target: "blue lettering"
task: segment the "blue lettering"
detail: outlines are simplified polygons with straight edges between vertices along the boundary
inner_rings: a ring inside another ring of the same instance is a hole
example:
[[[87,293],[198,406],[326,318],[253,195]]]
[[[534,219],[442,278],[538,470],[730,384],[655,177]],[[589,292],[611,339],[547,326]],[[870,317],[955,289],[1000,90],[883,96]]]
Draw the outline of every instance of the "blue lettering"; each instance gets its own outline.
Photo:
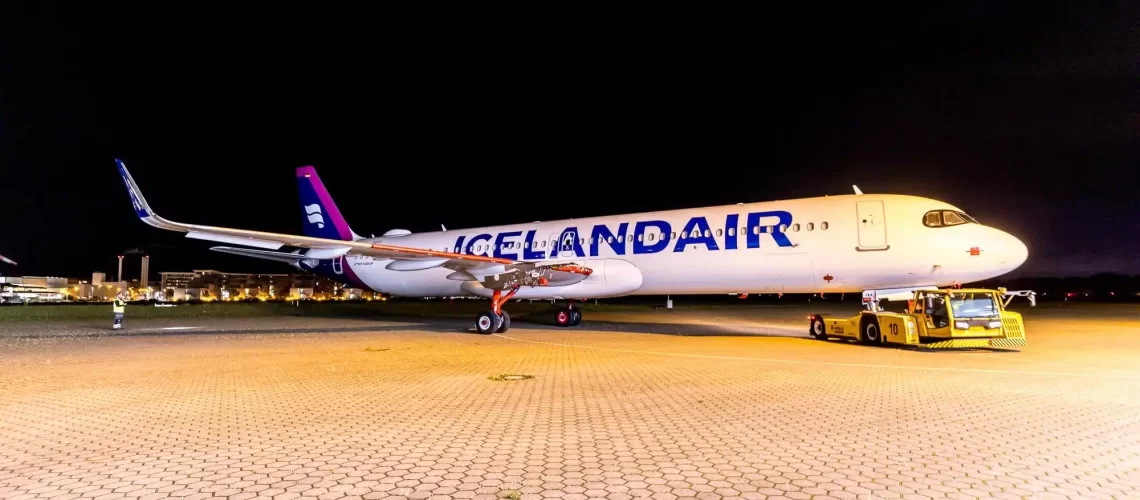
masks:
[[[535,251],[536,245],[535,238],[536,230],[530,230],[526,235],[523,248],[523,260],[530,260],[541,259],[545,258],[545,251]]]
[[[561,234],[558,240],[559,247],[558,256],[565,257],[564,253],[572,250],[577,257],[584,257],[585,253],[581,245],[576,227],[567,227]],[[556,256],[553,251],[551,257]]]
[[[604,225],[595,225],[592,231],[590,245],[590,256],[599,256],[599,247],[605,238],[606,242],[617,255],[625,255],[625,237],[628,227],[628,222],[620,223],[616,236]]]
[[[692,245],[705,244],[708,250],[714,251],[719,249],[711,232],[710,227],[705,217],[693,217],[687,223],[682,234],[683,238],[679,237],[675,246],[674,252],[682,252],[686,249],[687,245]]]
[[[503,241],[507,238],[516,237],[521,235],[521,231],[510,231],[506,232],[500,233],[497,236],[494,247],[494,257],[516,260],[518,259],[517,253],[506,253],[502,252],[505,243],[514,243],[513,241],[507,242]]]
[[[643,221],[636,223],[634,233],[633,253],[638,254],[655,253],[663,251],[668,245],[668,239],[659,237],[662,234],[668,235],[671,230],[671,226],[667,221],[659,220]],[[658,228],[658,230],[651,233],[647,233],[647,229],[651,227]],[[651,246],[645,244],[655,240]]]
[[[458,237],[455,243],[453,251],[455,253],[463,253],[463,242],[465,238],[465,234]]]
[[[737,249],[738,227],[739,214],[730,214],[726,216],[725,231],[725,250],[732,250]]]
[[[783,247],[789,247],[793,246],[789,238],[780,229],[780,225],[790,225],[793,216],[787,211],[770,211],[764,212],[748,213],[747,218],[748,235],[747,240],[748,248],[760,248],[760,233],[770,233],[778,246]],[[766,217],[774,217],[778,218],[778,222],[769,226],[760,226],[760,219]]]
[[[489,242],[492,237],[490,234],[480,234],[475,236],[468,241],[465,253],[470,254],[477,255],[481,255],[474,253],[473,248],[476,242],[480,240],[485,240]],[[485,253],[481,254],[485,255]]]

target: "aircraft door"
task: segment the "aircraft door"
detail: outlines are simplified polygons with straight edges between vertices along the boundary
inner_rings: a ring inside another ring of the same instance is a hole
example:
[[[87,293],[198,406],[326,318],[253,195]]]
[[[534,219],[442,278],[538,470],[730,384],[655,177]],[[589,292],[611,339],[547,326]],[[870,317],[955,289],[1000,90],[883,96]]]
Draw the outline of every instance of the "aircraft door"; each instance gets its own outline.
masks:
[[[577,257],[574,250],[577,237],[576,232],[571,231],[564,234],[556,233],[551,235],[550,239],[551,245],[550,258],[561,258]]]
[[[857,250],[861,251],[884,250],[888,249],[883,203],[881,200],[857,202],[858,243]]]

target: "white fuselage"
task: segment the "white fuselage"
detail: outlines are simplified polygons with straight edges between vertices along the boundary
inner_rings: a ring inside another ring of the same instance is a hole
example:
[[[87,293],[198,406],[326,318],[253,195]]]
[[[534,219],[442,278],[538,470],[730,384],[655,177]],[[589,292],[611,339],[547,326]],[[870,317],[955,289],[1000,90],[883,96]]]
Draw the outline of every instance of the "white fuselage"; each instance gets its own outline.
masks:
[[[518,298],[572,298],[648,294],[790,293],[847,292],[898,287],[943,286],[973,282],[1007,273],[1022,264],[1028,255],[1025,245],[1007,233],[975,222],[936,228],[924,224],[924,214],[934,210],[961,211],[941,201],[909,196],[868,194],[836,196],[521,224],[371,238],[366,241],[426,249],[545,262],[573,262],[595,269],[595,273],[581,283],[562,287],[536,287],[520,290]],[[443,268],[403,271],[385,269],[390,261],[350,255],[344,262],[359,281],[378,292],[406,296],[487,295],[458,279],[447,279],[453,271]]]

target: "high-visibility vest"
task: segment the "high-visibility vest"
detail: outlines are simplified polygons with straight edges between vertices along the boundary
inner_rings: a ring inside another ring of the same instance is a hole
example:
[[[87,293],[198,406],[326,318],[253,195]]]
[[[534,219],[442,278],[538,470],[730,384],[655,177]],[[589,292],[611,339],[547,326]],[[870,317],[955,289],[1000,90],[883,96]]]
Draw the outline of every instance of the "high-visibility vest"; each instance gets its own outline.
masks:
[[[113,313],[125,313],[125,307],[126,303],[120,299],[116,298],[113,303]]]

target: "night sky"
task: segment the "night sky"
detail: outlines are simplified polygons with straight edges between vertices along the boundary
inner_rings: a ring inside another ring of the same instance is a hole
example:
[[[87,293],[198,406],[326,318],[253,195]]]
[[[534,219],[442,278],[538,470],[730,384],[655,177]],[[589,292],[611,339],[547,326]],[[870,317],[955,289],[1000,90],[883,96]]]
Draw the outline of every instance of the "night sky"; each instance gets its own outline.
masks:
[[[289,266],[208,252],[209,244],[151,228],[135,218],[112,158],[123,157],[155,211],[172,220],[298,234],[302,231],[293,168],[313,163],[352,227],[366,236],[395,228],[425,231],[518,222],[849,193],[854,183],[865,191],[920,195],[943,200],[1028,242],[1031,258],[1018,273],[1041,276],[1110,272],[1139,273],[1140,195],[1140,12],[1135,1],[1107,7],[1019,5],[959,2],[933,10],[834,10],[815,4],[803,11],[756,10],[699,15],[692,12],[551,10],[451,11],[441,4],[421,13],[385,9],[317,11],[312,3],[299,10],[192,4],[136,6],[96,3],[84,7],[33,1],[35,11],[5,13],[0,89],[0,253],[21,263],[0,273],[88,278],[92,270],[114,274],[117,254],[138,247],[151,254],[151,273],[211,268],[227,271],[289,272]],[[137,258],[129,262],[127,278],[138,276]]]

